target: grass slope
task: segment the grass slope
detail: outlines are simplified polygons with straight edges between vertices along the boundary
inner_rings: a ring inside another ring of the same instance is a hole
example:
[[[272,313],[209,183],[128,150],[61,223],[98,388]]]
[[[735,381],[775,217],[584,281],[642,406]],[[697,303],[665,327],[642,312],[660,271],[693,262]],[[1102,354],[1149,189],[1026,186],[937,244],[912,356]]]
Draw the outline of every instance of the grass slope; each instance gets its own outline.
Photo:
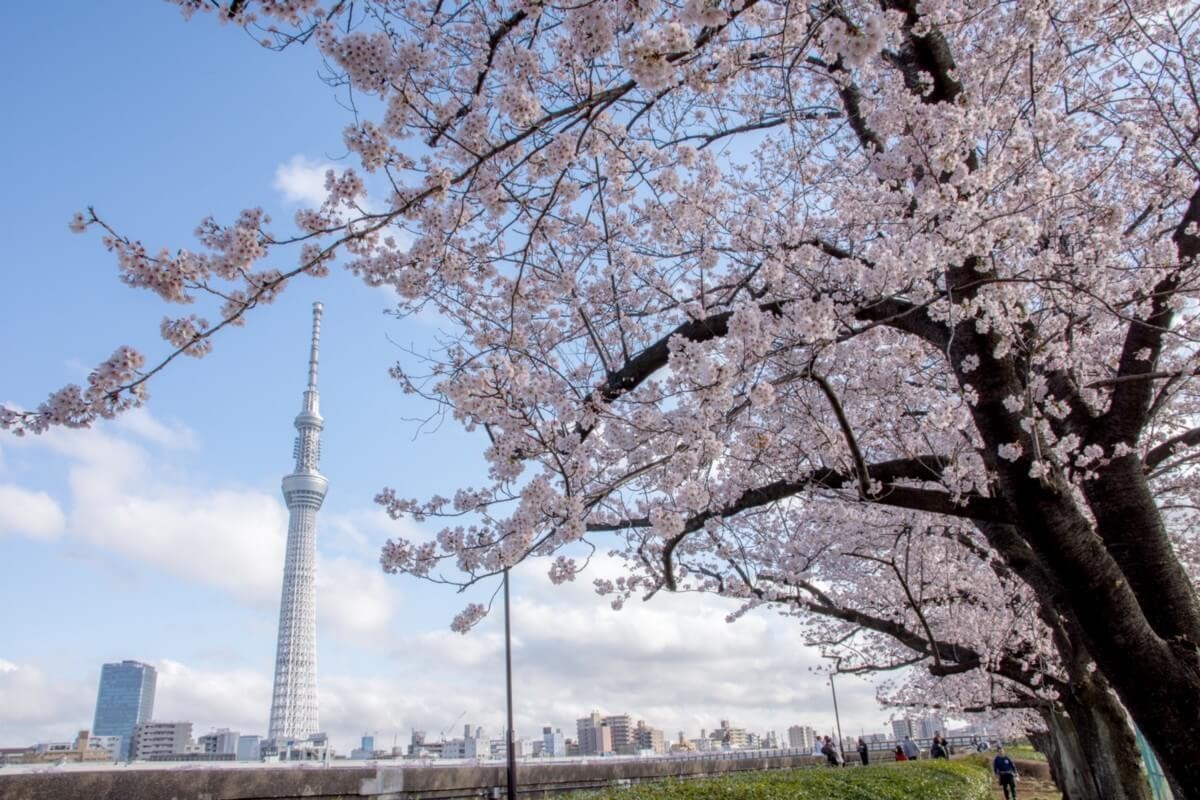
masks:
[[[571,794],[578,800],[731,800],[987,800],[991,797],[989,772],[978,763],[937,761],[843,769],[817,768],[746,773],[717,777],[638,784],[629,787]]]

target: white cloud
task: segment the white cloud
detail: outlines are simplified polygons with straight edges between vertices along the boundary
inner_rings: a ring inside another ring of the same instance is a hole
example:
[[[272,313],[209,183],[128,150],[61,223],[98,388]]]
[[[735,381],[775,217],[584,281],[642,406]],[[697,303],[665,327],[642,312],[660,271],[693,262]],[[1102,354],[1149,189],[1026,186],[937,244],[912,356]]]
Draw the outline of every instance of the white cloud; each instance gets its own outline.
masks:
[[[313,161],[302,155],[295,155],[288,162],[277,166],[272,186],[282,194],[286,202],[319,207],[325,200],[328,194],[325,188],[325,174],[328,169],[333,169],[333,165],[326,162]]]
[[[343,557],[322,557],[318,559],[316,592],[319,627],[323,630],[329,626],[342,635],[373,637],[386,629],[391,619],[395,598],[394,582],[388,579],[375,562],[365,563]]]
[[[243,487],[208,487],[194,480],[187,461],[175,462],[172,452],[154,455],[124,433],[174,448],[195,445],[195,436],[185,428],[168,426],[144,412],[142,418],[125,427],[107,424],[88,430],[49,433],[19,440],[22,446],[44,446],[67,458],[70,493],[66,515],[48,494],[0,484],[0,529],[45,537],[64,530],[74,539],[220,591],[253,608],[273,610],[278,602],[288,521],[287,511],[277,495]],[[397,599],[396,586],[378,568],[378,545],[367,545],[363,527],[381,544],[378,515],[364,512],[343,518],[337,539],[348,544],[346,553],[318,554],[317,568],[319,624],[323,630],[364,642],[379,638],[390,622]],[[320,547],[324,532],[323,523],[317,537]]]
[[[144,408],[135,408],[121,415],[115,421],[115,427],[120,430],[131,433],[150,443],[173,449],[196,450],[199,445],[195,432],[186,426],[178,423],[167,424],[156,419]]]
[[[157,720],[193,721],[193,735],[198,736],[218,727],[227,727],[244,733],[264,735],[271,701],[271,676],[268,670],[204,670],[172,660],[161,660],[153,663],[158,671],[154,715]]]
[[[52,539],[60,535],[65,526],[66,518],[58,503],[46,492],[32,491],[10,484],[0,484],[0,535],[7,534],[23,535],[35,539]]]
[[[799,624],[768,612],[752,613],[730,624],[724,618],[737,604],[713,596],[661,594],[648,603],[632,602],[618,613],[591,590],[590,578],[617,569],[611,558],[595,561],[596,572],[563,586],[551,586],[544,575],[545,563],[523,565],[512,572],[514,701],[518,733],[528,737],[549,723],[574,737],[574,721],[596,708],[604,713],[627,713],[662,729],[670,740],[682,729],[694,738],[701,728],[714,729],[722,719],[755,732],[778,731],[782,736],[790,724],[804,724],[831,731],[834,719],[828,682],[809,671],[821,661],[816,651],[804,644]],[[466,637],[450,632],[444,627],[464,601],[447,590],[444,603],[426,612],[438,629],[401,640],[393,653],[397,681],[408,694],[424,697],[428,708],[412,708],[410,726],[435,732],[464,708],[470,709],[466,720],[499,731],[503,708],[503,608],[498,598],[490,616]],[[873,683],[855,678],[838,678],[838,694],[844,733],[883,729],[887,714],[877,707]]]
[[[260,492],[237,488],[211,489],[174,485],[159,478],[145,451],[116,463],[109,453],[120,452],[131,446],[127,441],[125,449],[116,444],[112,450],[87,448],[69,471],[71,498],[70,526],[73,535],[95,546],[165,568],[176,575],[223,589],[238,598],[264,607],[277,599],[287,522],[285,510],[277,500]]]
[[[35,665],[16,663],[0,657],[0,738],[0,746],[27,746],[38,741],[55,740],[71,740],[80,729],[90,728],[95,688],[84,683],[62,680],[59,676],[49,675]]]

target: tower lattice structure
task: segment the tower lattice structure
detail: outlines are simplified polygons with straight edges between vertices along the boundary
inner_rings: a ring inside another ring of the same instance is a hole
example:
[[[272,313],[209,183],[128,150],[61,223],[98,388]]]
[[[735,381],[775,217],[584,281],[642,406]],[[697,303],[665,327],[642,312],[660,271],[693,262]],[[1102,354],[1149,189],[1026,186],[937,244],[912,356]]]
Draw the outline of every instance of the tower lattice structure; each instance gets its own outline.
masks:
[[[320,326],[323,307],[319,302],[313,304],[313,322],[307,387],[303,395],[303,405],[294,422],[297,432],[294,449],[295,464],[293,472],[282,479],[282,491],[290,514],[281,597],[273,692],[268,737],[274,740],[307,739],[319,730],[318,716],[316,650],[315,559],[316,516],[327,493],[328,480],[318,472],[323,418],[319,414],[318,372]]]

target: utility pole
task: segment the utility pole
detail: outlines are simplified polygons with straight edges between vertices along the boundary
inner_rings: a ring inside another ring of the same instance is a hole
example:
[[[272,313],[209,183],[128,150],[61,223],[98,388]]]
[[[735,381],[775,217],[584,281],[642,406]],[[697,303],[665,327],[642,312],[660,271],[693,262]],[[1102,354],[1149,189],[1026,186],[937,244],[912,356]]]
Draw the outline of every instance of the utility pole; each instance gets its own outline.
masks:
[[[507,800],[516,800],[516,776],[515,737],[513,724],[511,637],[510,623],[511,619],[509,592],[509,570],[506,566],[504,573],[503,581],[504,593],[505,621],[506,692],[507,712]]]
[[[834,678],[837,669],[840,665],[840,658],[836,658],[833,669],[829,676],[835,714],[835,720],[837,728],[838,742],[839,752],[841,753],[843,765],[846,763],[843,738],[840,723]]]

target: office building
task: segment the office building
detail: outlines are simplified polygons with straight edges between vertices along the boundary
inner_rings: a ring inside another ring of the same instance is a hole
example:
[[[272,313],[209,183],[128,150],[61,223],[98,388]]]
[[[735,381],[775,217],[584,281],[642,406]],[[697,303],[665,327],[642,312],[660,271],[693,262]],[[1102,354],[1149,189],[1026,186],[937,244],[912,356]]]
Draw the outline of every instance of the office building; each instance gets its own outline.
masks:
[[[723,749],[743,749],[748,746],[749,738],[746,729],[731,727],[728,720],[721,720],[719,729],[715,730],[710,734],[710,738],[721,745]]]
[[[593,711],[588,717],[577,719],[577,728],[579,755],[603,755],[615,752],[613,742],[612,730],[604,719],[597,711]]]
[[[787,729],[789,747],[809,752],[814,751],[814,744],[816,737],[816,731],[812,728],[808,726],[792,725]]]
[[[239,735],[237,743],[236,760],[241,761],[257,761],[261,760],[261,738],[257,735]]]
[[[199,737],[197,741],[201,752],[209,754],[236,754],[238,745],[239,733],[225,728],[220,728],[213,732]]]
[[[92,736],[121,736],[121,742],[116,754],[117,759],[125,760],[130,757],[133,733],[137,725],[152,719],[157,675],[154,666],[131,660],[107,663],[102,666],[92,731]]]
[[[665,752],[665,744],[663,730],[648,726],[643,720],[639,720],[633,731],[633,741],[636,751],[640,753],[651,752],[658,754]]]
[[[915,738],[917,734],[914,723],[911,719],[906,717],[906,718],[892,720],[891,725],[893,736],[895,740],[902,741],[905,737]]]
[[[947,730],[944,719],[941,715],[929,714],[922,717],[917,724],[917,732],[920,739],[931,739],[937,733],[944,734]]]
[[[138,724],[134,731],[131,750],[133,760],[148,760],[157,756],[167,756],[187,754],[192,743],[192,722],[166,722],[146,721]]]
[[[541,755],[544,757],[564,757],[567,755],[566,746],[566,740],[561,729],[553,728],[545,726],[542,732],[542,746]]]
[[[364,734],[361,738],[359,747],[352,749],[349,758],[352,760],[368,760],[375,757],[374,742],[374,736]]]
[[[609,715],[602,718],[602,723],[610,729],[612,743],[611,748],[613,752],[625,755],[633,754],[636,750],[636,744],[633,737],[633,725],[632,718],[627,714]]]

